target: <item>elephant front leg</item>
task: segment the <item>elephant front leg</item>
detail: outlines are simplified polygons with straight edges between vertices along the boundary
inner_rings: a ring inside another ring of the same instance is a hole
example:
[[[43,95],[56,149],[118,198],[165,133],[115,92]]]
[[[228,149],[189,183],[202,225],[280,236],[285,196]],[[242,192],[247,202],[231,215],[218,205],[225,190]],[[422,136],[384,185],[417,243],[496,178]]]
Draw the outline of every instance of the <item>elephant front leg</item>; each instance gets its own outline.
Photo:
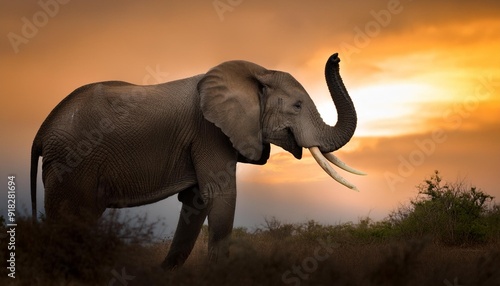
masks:
[[[180,215],[179,220],[169,252],[167,256],[162,264],[162,268],[170,270],[180,266],[185,262],[192,250],[199,234],[202,226],[207,216],[208,209],[201,197],[197,187],[193,187],[193,188],[182,191],[178,196],[179,201],[183,203]]]
[[[221,259],[227,258],[229,255],[230,236],[232,231],[234,218],[236,199],[236,192],[234,189],[234,192],[213,198],[211,200],[208,216],[209,234],[209,242],[208,246],[209,250],[209,260],[215,262]]]
[[[229,256],[230,235],[232,231],[235,212],[236,196],[236,165],[238,158],[238,152],[234,150],[230,141],[215,125],[209,125],[206,132],[216,132],[220,135],[208,137],[204,142],[200,142],[201,146],[195,149],[193,155],[201,196],[206,203],[208,208],[208,217],[209,239],[208,244],[209,258],[212,263]],[[206,150],[213,150],[208,157]]]

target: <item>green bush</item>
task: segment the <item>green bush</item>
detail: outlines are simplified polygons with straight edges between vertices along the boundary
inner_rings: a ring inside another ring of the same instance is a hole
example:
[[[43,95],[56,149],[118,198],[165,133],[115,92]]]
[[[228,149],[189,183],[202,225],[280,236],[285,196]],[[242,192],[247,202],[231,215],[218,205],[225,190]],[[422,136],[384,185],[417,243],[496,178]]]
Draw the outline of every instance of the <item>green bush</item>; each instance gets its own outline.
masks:
[[[408,238],[423,237],[431,237],[437,242],[453,245],[476,244],[498,239],[499,230],[498,223],[499,217],[498,205],[492,205],[493,197],[472,186],[468,185],[461,181],[455,183],[443,182],[439,172],[435,171],[432,176],[417,187],[418,195],[416,199],[410,201],[410,205],[403,206],[391,213],[388,220],[400,236]]]

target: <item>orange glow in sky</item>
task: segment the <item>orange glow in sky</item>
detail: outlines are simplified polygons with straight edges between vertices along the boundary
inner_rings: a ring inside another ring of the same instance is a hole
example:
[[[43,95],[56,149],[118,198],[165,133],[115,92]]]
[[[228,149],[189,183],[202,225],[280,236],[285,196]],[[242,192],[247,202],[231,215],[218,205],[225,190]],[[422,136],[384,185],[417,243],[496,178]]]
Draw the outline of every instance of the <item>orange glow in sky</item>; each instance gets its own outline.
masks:
[[[237,59],[252,61],[265,67],[291,73],[308,91],[325,121],[334,125],[337,116],[323,76],[325,60],[334,52],[339,52],[342,77],[357,109],[358,125],[354,138],[336,154],[346,163],[369,174],[361,177],[338,171],[359,187],[360,193],[353,192],[330,179],[306,152],[300,162],[280,148],[273,146],[272,157],[266,166],[239,165],[238,170],[238,202],[235,225],[258,226],[267,215],[291,222],[313,219],[326,223],[353,220],[368,215],[380,220],[400,204],[417,195],[414,187],[438,169],[447,180],[465,179],[499,199],[500,137],[500,2],[377,0],[353,4],[346,1],[315,1],[313,5],[300,1],[229,1],[232,9],[219,11],[210,0],[191,3],[176,1],[123,1],[119,3],[104,1],[72,1],[45,9],[37,2],[1,1],[0,75],[1,79],[0,150],[2,181],[9,174],[17,174],[22,200],[29,209],[29,154],[32,140],[41,123],[58,102],[77,87],[91,82],[111,80],[123,80],[139,84],[165,82],[205,72],[222,61]],[[170,200],[136,210],[167,217],[174,225],[178,214],[177,199]],[[43,192],[41,186],[38,191],[40,207]],[[0,210],[6,210],[3,196]]]

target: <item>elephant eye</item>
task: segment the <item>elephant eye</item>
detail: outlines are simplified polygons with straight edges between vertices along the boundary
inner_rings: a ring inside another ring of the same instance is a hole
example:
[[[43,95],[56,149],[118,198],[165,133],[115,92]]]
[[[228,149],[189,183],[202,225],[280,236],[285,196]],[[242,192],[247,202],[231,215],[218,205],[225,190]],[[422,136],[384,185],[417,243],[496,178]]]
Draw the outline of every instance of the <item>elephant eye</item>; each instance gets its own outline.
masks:
[[[301,110],[302,106],[302,102],[300,101],[297,102],[293,105],[294,109],[298,111]]]

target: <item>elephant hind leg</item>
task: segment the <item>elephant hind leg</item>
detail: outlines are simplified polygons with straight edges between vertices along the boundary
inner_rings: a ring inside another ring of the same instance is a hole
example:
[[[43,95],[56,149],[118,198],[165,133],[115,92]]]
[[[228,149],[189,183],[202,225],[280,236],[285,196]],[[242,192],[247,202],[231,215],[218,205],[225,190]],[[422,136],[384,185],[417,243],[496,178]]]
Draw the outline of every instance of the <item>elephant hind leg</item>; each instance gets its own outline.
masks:
[[[207,216],[207,208],[200,195],[199,188],[196,186],[179,193],[178,198],[183,204],[180,213],[179,220],[170,249],[167,256],[162,264],[162,268],[170,270],[180,266],[185,262],[192,250],[197,239],[203,224]]]

